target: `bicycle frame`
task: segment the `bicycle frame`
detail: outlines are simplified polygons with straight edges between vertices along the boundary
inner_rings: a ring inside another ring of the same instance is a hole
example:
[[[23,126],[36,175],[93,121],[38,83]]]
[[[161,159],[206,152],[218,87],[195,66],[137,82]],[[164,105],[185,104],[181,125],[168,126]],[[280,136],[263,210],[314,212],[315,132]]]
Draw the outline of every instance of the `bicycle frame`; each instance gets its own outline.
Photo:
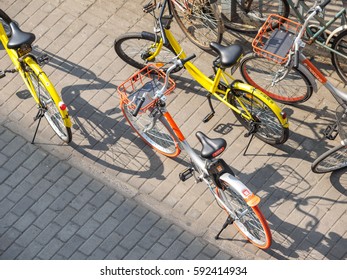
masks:
[[[234,88],[250,92],[256,92],[261,100],[274,104],[274,101],[261,91],[247,84],[237,81],[230,75],[220,68],[217,69],[214,79],[212,79],[207,76],[201,71],[189,60],[185,65],[186,69],[191,76],[196,81],[212,95],[231,109],[248,121],[253,119],[252,115],[245,107],[238,97],[235,98],[246,113],[242,113],[239,109],[227,102],[229,94],[232,94],[230,87],[223,91],[217,87],[222,79],[228,86],[232,80],[233,82]],[[163,28],[160,22],[160,31],[163,33],[158,43],[155,44],[156,50],[151,56],[146,59],[149,61],[153,60],[157,56],[164,45],[170,45],[176,54],[181,59],[185,59],[187,56],[181,46],[168,28]],[[280,122],[284,128],[288,128],[289,125],[286,119],[280,118]],[[162,18],[167,1],[165,1],[160,16]],[[280,107],[275,109],[277,115],[281,114]],[[170,16],[171,15],[170,6],[168,6]]]
[[[160,108],[159,111],[165,118],[173,129],[174,135],[178,144],[182,149],[186,151],[192,162],[194,167],[194,171],[198,172],[199,176],[197,177],[197,181],[205,181],[209,188],[212,193],[219,203],[226,209],[228,209],[223,202],[218,196],[214,190],[214,188],[220,187],[222,186],[218,186],[218,182],[213,182],[217,184],[216,186],[212,186],[210,180],[207,180],[210,176],[208,169],[209,163],[212,161],[208,160],[203,160],[191,147],[181,131],[173,119],[169,112],[164,109]],[[240,181],[236,177],[229,173],[224,173],[220,178],[221,181],[224,181],[229,184],[231,188],[243,198],[249,206],[255,206],[259,204],[260,198],[256,195]]]
[[[36,61],[36,59],[33,55],[29,53],[23,56],[24,57],[19,57],[17,51],[8,48],[7,46],[9,39],[3,26],[0,21],[0,40],[3,46],[11,60],[14,66],[16,71],[19,72],[29,91],[37,104],[40,104],[40,100],[35,89],[33,84],[31,83],[31,79],[27,78],[28,74],[26,70],[23,66],[23,63],[28,64],[33,71],[36,77],[40,77],[44,82],[47,89],[48,89],[49,93],[56,104],[58,104],[60,99],[58,94],[55,89],[53,85],[48,78]],[[71,121],[68,116],[67,110],[62,110],[59,108],[61,114],[62,114],[65,126],[70,127],[72,126]]]

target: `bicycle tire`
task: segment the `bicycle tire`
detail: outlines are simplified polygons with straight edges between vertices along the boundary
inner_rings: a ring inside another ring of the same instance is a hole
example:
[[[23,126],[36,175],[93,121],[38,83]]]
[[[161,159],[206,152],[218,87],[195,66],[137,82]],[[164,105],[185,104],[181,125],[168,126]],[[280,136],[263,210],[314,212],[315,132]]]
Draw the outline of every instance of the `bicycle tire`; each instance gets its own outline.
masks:
[[[172,13],[182,31],[183,31],[190,41],[203,50],[208,52],[212,51],[210,47],[210,42],[216,42],[220,43],[222,39],[224,28],[217,3],[211,3],[211,1],[203,0],[171,0],[169,1]]]
[[[337,54],[333,52],[331,52],[331,57],[332,63],[335,68],[337,72],[337,73],[344,83],[347,84],[347,59],[344,58]],[[341,32],[334,40],[332,44],[332,49],[346,56],[347,56],[347,29]]]
[[[34,69],[30,65],[26,63],[25,66],[25,76],[28,82],[32,87],[35,91],[39,99],[39,107],[45,108],[44,115],[49,124],[57,135],[62,140],[66,143],[70,143],[72,139],[72,135],[71,128],[66,126],[64,122],[64,117],[60,111],[59,104],[61,100],[60,96],[52,97],[49,90],[47,86],[52,84],[48,79],[48,77],[42,72],[38,75],[36,75]]]
[[[276,1],[270,0],[255,0],[251,1],[250,8],[246,12],[246,7],[242,5],[243,0],[224,0],[220,7],[221,12],[221,16],[224,24],[226,28],[234,31],[249,34],[256,34],[260,28],[264,23],[270,14],[276,14],[286,18],[289,16],[290,8],[288,2],[285,0],[280,0]],[[265,11],[260,11],[260,5]],[[233,2],[235,6],[233,6],[232,1]]]
[[[155,64],[159,67],[165,72],[167,69],[166,65],[171,62],[176,55],[174,51],[171,47],[162,46],[162,48],[158,54],[154,59],[150,61],[146,61],[146,58],[149,58],[155,51],[161,38],[152,33],[146,32],[141,32],[139,33],[127,33],[120,36],[114,41],[114,47],[115,51],[120,58],[125,62],[130,65],[138,69],[142,69],[144,67],[149,63]],[[179,71],[174,69],[172,72]]]
[[[281,103],[288,104],[293,104],[305,102],[312,96],[313,91],[313,87],[309,79],[297,68],[291,68],[290,72],[285,75],[286,76],[277,82],[274,82],[275,76],[279,74],[281,70],[285,70],[281,65],[269,60],[254,53],[248,53],[242,60],[240,64],[240,69],[243,79],[248,83],[259,89],[274,100]]]
[[[321,155],[312,163],[311,168],[313,172],[318,173],[325,173],[330,172],[341,169],[347,167],[347,145],[339,145],[329,150]]]
[[[272,237],[270,229],[267,222],[259,208],[258,205],[252,207],[247,204],[241,195],[237,194],[227,182],[221,181],[222,188],[216,188],[217,195],[223,202],[228,209],[223,208],[232,219],[233,220],[233,224],[240,233],[249,241],[256,246],[261,249],[266,249],[270,247],[272,242]]]
[[[181,151],[175,137],[173,130],[168,122],[162,114],[158,118],[154,127],[147,131],[145,130],[148,125],[152,123],[153,116],[151,114],[152,110],[150,109],[144,112],[140,112],[135,118],[132,114],[133,110],[128,107],[125,103],[121,102],[120,106],[122,111],[125,118],[132,128],[140,137],[145,143],[155,150],[164,155],[170,157],[175,157],[179,155]]]
[[[257,96],[256,92],[251,92],[240,89],[236,89],[232,89],[233,93],[229,94],[228,98],[228,102],[232,105],[237,108],[243,113],[245,113],[243,106],[250,112],[254,120],[255,120],[259,123],[255,136],[266,143],[273,145],[278,144],[282,144],[286,142],[289,136],[289,131],[288,127],[284,127],[281,122],[279,118],[281,117],[276,114],[272,108],[273,104],[271,105]],[[233,110],[232,110],[234,114],[240,123],[248,130],[250,129],[251,123],[240,114]],[[241,100],[242,106],[237,100],[237,99]]]

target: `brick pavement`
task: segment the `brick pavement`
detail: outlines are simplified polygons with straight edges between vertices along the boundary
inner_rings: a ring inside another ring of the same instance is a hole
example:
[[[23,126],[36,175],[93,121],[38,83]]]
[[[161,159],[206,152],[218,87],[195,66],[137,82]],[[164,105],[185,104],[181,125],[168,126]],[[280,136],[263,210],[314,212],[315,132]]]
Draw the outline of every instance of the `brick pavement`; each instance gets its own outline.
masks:
[[[32,121],[34,104],[27,95],[19,77],[9,76],[1,80],[0,112],[4,127],[10,128],[16,144],[9,143],[1,152],[0,161],[8,163],[9,169],[1,168],[1,177],[10,178],[10,183],[20,188],[12,194],[10,185],[1,189],[1,211],[8,212],[7,223],[13,223],[1,232],[13,245],[7,254],[19,256],[27,255],[44,258],[80,258],[93,256],[97,258],[122,258],[128,256],[129,245],[119,241],[120,232],[107,239],[105,235],[112,225],[123,222],[114,214],[121,205],[114,194],[119,192],[125,201],[131,201],[136,213],[128,213],[125,224],[135,223],[142,211],[135,209],[142,207],[160,220],[169,218],[176,233],[186,231],[190,238],[171,237],[177,242],[173,248],[180,257],[189,239],[202,237],[193,243],[194,251],[202,252],[200,243],[210,242],[212,251],[222,248],[237,258],[318,259],[347,259],[346,206],[347,175],[342,171],[324,175],[312,174],[309,166],[316,156],[335,144],[323,141],[320,131],[333,120],[336,103],[323,88],[307,102],[296,107],[285,107],[290,119],[291,138],[284,145],[273,147],[254,139],[247,156],[242,155],[247,141],[243,139],[244,129],[238,125],[234,116],[221,105],[215,102],[217,114],[208,124],[200,122],[209,111],[203,90],[183,71],[176,75],[177,89],[170,99],[169,110],[194,148],[200,149],[194,133],[199,129],[214,137],[221,136],[217,127],[230,127],[231,131],[224,136],[229,143],[223,158],[233,167],[240,179],[262,197],[261,207],[270,224],[274,239],[273,247],[264,252],[247,243],[240,235],[230,229],[223,234],[224,240],[215,242],[214,237],[224,220],[224,215],[202,184],[195,184],[193,180],[182,183],[177,177],[188,161],[184,154],[174,161],[157,154],[143,144],[133,133],[122,117],[115,92],[117,86],[134,71],[115,56],[112,46],[113,40],[119,35],[128,31],[151,30],[152,20],[150,16],[142,14],[141,4],[147,1],[104,0],[22,1],[6,0],[1,7],[17,20],[25,30],[34,32],[37,36],[35,51],[50,54],[51,63],[44,68],[68,105],[73,119],[73,143],[69,146],[62,145],[48,126],[42,125],[35,147],[25,144],[32,136],[35,126]],[[173,31],[180,38],[187,52],[197,54],[196,64],[208,74],[213,73],[209,66],[213,58],[199,50],[184,38],[180,30],[174,24]],[[140,231],[132,226],[128,244],[135,244],[133,255],[140,258],[149,252],[148,248],[136,244]],[[319,65],[339,89],[344,87],[326,60],[315,57]],[[174,252],[163,254],[165,245],[159,242],[154,249],[153,256],[174,258]],[[248,41],[237,34],[227,34],[225,41],[240,42],[247,46]],[[46,164],[40,169],[30,169],[40,157]],[[0,52],[1,68],[10,65],[4,53]],[[105,216],[110,218],[102,234],[95,229],[105,222]],[[22,160],[22,155],[34,155],[32,164]],[[26,182],[36,185],[31,194],[25,192],[29,187]],[[21,145],[20,154],[15,154],[14,145]],[[105,246],[115,250],[105,256]],[[45,231],[46,238],[35,240]],[[99,181],[95,189],[89,184]],[[168,227],[157,226],[162,232]],[[49,247],[43,251],[44,241]],[[196,258],[193,253],[185,258]],[[6,138],[7,130],[0,135]],[[97,199],[95,192],[101,193]]]
[[[112,186],[108,186],[76,168],[39,148],[1,125],[0,130],[0,220],[0,259],[137,259],[230,259],[235,257],[228,253],[224,252],[217,247],[174,224],[159,212],[152,211],[140,202],[123,195]],[[122,184],[118,181],[118,188],[124,188]]]

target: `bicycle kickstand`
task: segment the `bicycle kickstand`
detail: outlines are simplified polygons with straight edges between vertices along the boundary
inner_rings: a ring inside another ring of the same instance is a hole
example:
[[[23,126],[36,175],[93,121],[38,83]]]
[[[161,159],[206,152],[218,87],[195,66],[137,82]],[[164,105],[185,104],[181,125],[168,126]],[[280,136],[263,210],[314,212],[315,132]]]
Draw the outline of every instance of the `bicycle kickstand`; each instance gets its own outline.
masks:
[[[211,111],[208,115],[204,117],[203,122],[206,123],[210,120],[211,120],[215,113],[215,111],[212,104],[211,98],[211,94],[209,93],[207,96],[209,106],[211,110]]]
[[[41,120],[44,116],[45,112],[45,109],[40,107],[38,110],[38,112],[36,116],[34,117],[34,121],[37,121],[38,119],[38,123],[36,127],[36,128],[31,144],[34,144],[35,139],[38,131]]]
[[[221,238],[219,237],[222,232],[228,227],[226,226],[233,224],[234,220],[229,216],[228,216],[225,222],[222,227],[222,228],[215,237],[216,240],[219,239]]]
[[[245,156],[248,149],[249,148],[252,141],[256,132],[256,125],[257,124],[253,123],[252,122],[250,130],[243,136],[247,137],[251,136],[251,137],[244,151],[243,156]]]

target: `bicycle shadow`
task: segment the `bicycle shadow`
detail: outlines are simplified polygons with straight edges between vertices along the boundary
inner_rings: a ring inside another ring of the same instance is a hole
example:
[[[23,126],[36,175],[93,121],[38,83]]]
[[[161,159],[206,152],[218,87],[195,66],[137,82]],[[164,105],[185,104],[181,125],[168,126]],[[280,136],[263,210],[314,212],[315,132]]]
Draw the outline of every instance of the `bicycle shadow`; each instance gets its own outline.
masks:
[[[308,182],[305,177],[290,166],[279,163],[267,164],[262,168],[267,172],[253,172],[247,176],[251,182],[258,182],[251,189],[262,198],[260,208],[268,222],[272,233],[273,239],[272,246],[264,252],[278,259],[341,259],[347,257],[345,249],[347,240],[340,232],[343,222],[339,225],[339,219],[344,216],[345,211],[345,206],[347,202],[345,198],[346,194],[344,190],[344,195],[340,195],[333,191],[328,189],[324,189],[324,182],[318,182],[321,186],[320,195],[312,186],[312,182]],[[248,242],[243,239],[238,233],[234,238],[222,238],[222,240],[237,242],[242,246],[248,246]],[[285,177],[286,179],[285,183],[281,183]],[[336,211],[341,209],[341,213]]]
[[[116,92],[118,87],[111,81],[106,81],[100,78],[92,71],[50,52],[35,49],[36,51],[50,55],[50,64],[56,71],[63,72],[72,77],[76,77],[77,81],[74,84],[62,87],[61,94],[65,103],[68,105],[69,111],[73,124],[73,139],[70,146],[74,149],[70,158],[78,154],[102,166],[106,169],[115,171],[119,174],[137,175],[141,178],[151,178],[156,170],[156,179],[164,179],[162,174],[163,170],[162,162],[159,156],[149,148],[144,148],[145,144],[135,134],[125,121],[118,105],[119,101]]]

